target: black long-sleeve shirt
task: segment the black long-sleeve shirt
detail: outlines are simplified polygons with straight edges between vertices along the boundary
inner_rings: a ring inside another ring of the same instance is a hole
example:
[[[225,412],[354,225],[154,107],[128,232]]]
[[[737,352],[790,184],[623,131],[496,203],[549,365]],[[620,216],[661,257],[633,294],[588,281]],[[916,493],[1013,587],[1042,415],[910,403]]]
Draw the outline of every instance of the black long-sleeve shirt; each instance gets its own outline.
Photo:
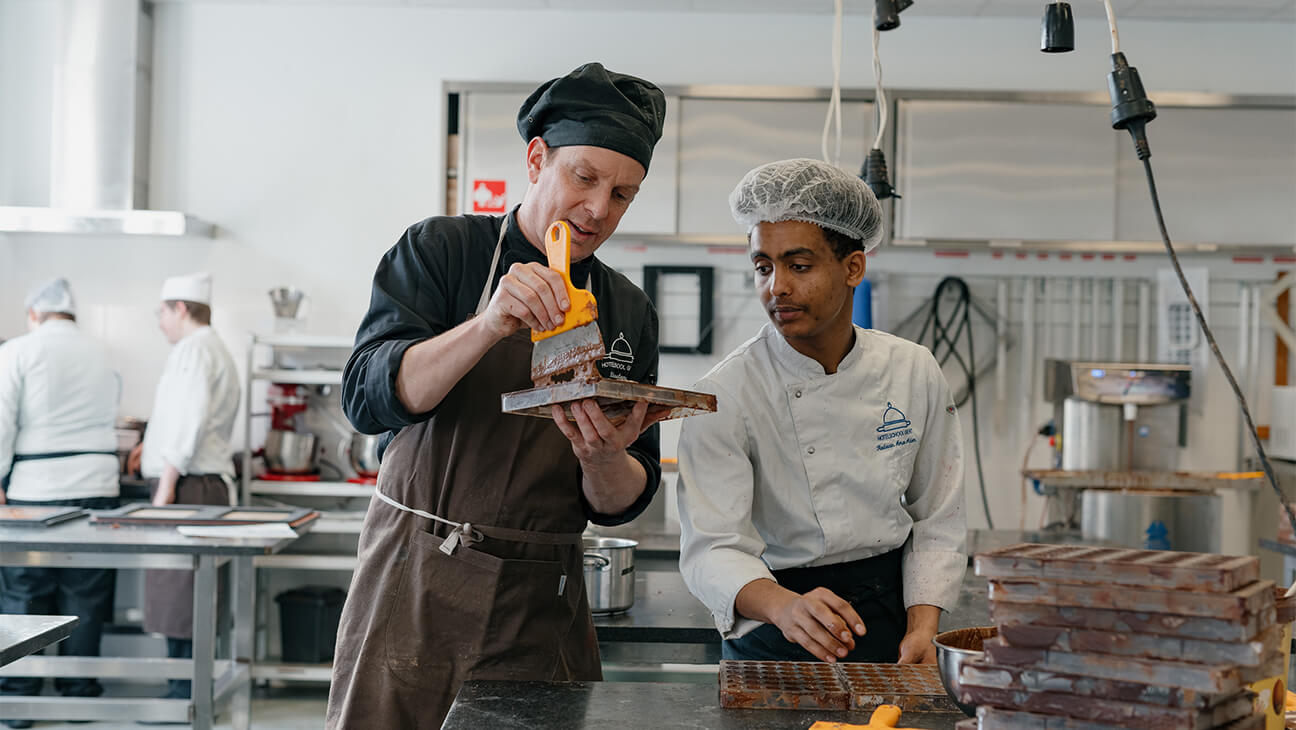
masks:
[[[530,243],[517,225],[514,212],[510,215],[497,270],[488,272],[503,218],[473,215],[428,218],[411,226],[381,260],[373,279],[370,307],[358,329],[354,349],[344,369],[342,407],[354,427],[365,434],[387,433],[383,447],[399,429],[430,419],[437,410],[411,414],[397,398],[396,377],[406,349],[454,328],[475,312],[488,274],[492,277],[492,290],[512,263],[546,262],[545,253]],[[656,384],[658,361],[658,322],[655,309],[646,294],[626,278],[593,257],[571,263],[572,283],[592,291],[599,303],[599,327],[609,354],[597,364],[601,375]],[[643,464],[647,477],[644,493],[620,516],[595,513],[583,499],[588,518],[597,524],[621,524],[643,512],[655,493],[661,476],[659,427],[653,426],[640,435],[627,451]]]

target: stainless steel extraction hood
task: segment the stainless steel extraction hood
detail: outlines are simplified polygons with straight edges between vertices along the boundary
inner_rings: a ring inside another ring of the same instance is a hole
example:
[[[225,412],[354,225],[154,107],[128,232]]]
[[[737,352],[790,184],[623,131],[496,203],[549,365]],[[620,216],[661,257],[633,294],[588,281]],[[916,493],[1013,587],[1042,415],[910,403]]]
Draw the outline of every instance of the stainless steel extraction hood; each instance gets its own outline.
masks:
[[[51,137],[50,194],[48,207],[0,206],[0,232],[79,233],[212,236],[215,226],[183,212],[148,210],[149,122],[151,107],[152,50],[152,10],[140,0],[56,0],[59,4]]]

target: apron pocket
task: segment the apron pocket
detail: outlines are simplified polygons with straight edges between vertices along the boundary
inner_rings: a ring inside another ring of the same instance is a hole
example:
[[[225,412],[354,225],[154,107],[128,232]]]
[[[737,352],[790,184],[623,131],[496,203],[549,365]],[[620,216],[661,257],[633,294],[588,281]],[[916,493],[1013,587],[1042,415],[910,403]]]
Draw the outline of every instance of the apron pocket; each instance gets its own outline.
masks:
[[[573,625],[583,592],[582,574],[569,574],[562,562],[511,559],[501,561],[500,576],[493,599],[494,607],[489,624],[489,647],[471,673],[473,679],[554,679],[561,662],[561,652]]]
[[[500,559],[462,546],[452,555],[446,555],[439,549],[442,539],[422,530],[411,535],[402,573],[385,628],[385,652],[388,669],[400,681],[416,687],[436,687],[460,681],[465,668],[473,665],[487,642],[492,598],[500,581]]]

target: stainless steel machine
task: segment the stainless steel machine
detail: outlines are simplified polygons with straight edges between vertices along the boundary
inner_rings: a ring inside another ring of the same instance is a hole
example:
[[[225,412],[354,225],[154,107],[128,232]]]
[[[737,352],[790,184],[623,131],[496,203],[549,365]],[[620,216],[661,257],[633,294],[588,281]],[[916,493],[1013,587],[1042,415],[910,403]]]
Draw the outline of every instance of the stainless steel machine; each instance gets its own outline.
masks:
[[[1115,363],[1048,359],[1045,368],[1045,398],[1054,404],[1057,435],[1054,444],[1060,469],[1031,473],[1048,499],[1047,519],[1055,529],[1079,529],[1085,537],[1138,548],[1217,552],[1220,544],[1220,497],[1214,492],[1215,476],[1177,472],[1179,449],[1186,446],[1186,406],[1190,393],[1190,365]]]

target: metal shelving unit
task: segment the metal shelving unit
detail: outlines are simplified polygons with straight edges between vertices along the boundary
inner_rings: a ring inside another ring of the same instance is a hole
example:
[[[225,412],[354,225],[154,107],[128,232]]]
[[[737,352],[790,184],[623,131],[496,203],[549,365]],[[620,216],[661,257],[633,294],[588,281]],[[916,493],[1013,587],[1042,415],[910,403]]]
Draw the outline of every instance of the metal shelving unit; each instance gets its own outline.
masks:
[[[342,370],[315,368],[296,369],[281,367],[278,355],[283,352],[334,351],[351,350],[353,343],[351,337],[292,334],[260,335],[253,333],[250,337],[244,386],[245,404],[243,475],[241,481],[241,502],[249,505],[254,496],[279,499],[314,498],[358,499],[372,497],[375,486],[341,481],[294,481],[252,479],[252,443],[253,383],[258,381],[307,386],[341,386]],[[269,602],[264,590],[263,570],[293,570],[353,572],[358,558],[353,554],[293,552],[288,554],[259,556],[252,561],[256,574],[258,631],[269,624]],[[252,673],[253,680],[284,680],[304,682],[329,682],[331,677],[331,664],[307,664],[283,662],[278,656],[259,658]],[[325,512],[313,526],[310,535],[359,535],[365,512],[358,510],[353,512]],[[256,367],[256,357],[269,350],[274,366]]]

